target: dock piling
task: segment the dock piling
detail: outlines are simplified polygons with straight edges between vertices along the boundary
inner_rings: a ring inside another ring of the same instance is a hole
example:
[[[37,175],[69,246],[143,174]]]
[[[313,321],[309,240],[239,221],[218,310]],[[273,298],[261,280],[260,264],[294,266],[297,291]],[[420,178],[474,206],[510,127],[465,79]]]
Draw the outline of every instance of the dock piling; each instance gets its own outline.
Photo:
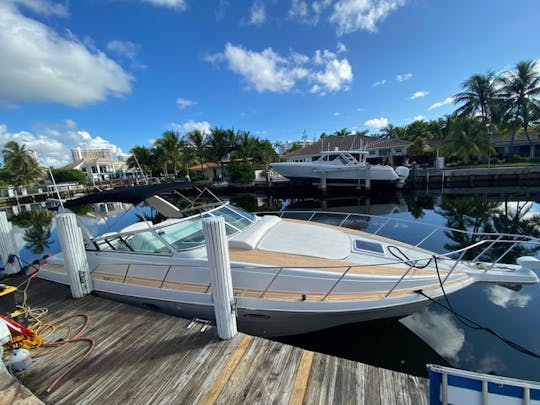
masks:
[[[6,211],[0,211],[0,258],[1,258],[5,269],[8,274],[17,273],[20,269],[20,264],[18,260],[13,258],[18,254],[15,243],[12,230],[13,229],[12,224],[8,221]]]
[[[93,286],[88,264],[82,232],[78,226],[75,213],[63,213],[56,216],[56,220],[60,242],[64,258],[65,267],[69,276],[71,293],[74,298],[81,298],[89,293],[93,290]]]
[[[237,332],[236,316],[234,306],[235,303],[233,294],[231,270],[228,245],[225,228],[225,222],[223,217],[211,217],[203,220],[203,230],[206,242],[209,270],[212,283],[212,297],[214,306],[218,336],[224,340],[233,338]]]

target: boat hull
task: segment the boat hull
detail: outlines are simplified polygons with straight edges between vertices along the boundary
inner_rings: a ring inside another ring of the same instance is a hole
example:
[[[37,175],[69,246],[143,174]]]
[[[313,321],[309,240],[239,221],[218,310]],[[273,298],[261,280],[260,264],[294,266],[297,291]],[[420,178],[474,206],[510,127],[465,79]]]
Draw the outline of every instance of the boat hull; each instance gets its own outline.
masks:
[[[431,302],[420,295],[413,298],[392,298],[371,302],[326,302],[278,301],[254,298],[236,297],[237,317],[238,329],[242,332],[263,337],[274,337],[301,334],[347,324],[381,319],[400,318],[423,309]],[[94,291],[96,295],[148,309],[154,310],[188,319],[197,318],[215,323],[215,316],[211,293],[197,293],[134,285],[98,279],[93,279]],[[68,285],[67,274],[41,269],[40,278]]]
[[[290,179],[307,179],[304,181],[319,181],[322,176],[326,177],[327,181],[345,182],[349,182],[369,179],[373,181],[380,181],[393,182],[399,180],[399,177],[391,166],[375,165],[370,166],[362,164],[349,166],[343,166],[318,164],[312,163],[282,162],[270,164],[271,168],[281,175]]]
[[[274,337],[294,335],[307,333],[347,324],[390,318],[397,319],[404,317],[422,309],[429,305],[429,301],[422,301],[403,306],[365,311],[364,310],[336,312],[299,312],[260,310],[237,307],[237,327],[240,332],[263,337]],[[215,324],[214,306],[172,302],[156,299],[133,297],[95,290],[96,295],[152,310],[188,319],[207,320]]]

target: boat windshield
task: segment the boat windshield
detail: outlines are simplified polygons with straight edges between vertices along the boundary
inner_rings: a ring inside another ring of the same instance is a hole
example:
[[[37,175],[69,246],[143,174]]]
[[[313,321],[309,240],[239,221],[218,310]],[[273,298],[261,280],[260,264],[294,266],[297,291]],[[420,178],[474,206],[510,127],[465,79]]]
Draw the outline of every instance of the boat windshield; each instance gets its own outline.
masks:
[[[196,248],[205,244],[202,226],[203,219],[213,216],[222,216],[225,220],[225,228],[228,236],[236,234],[255,221],[255,216],[239,208],[229,204],[225,204],[214,209],[186,219],[169,219],[157,225],[150,230],[145,230],[122,235],[115,235],[107,236],[97,241],[96,244],[100,250],[111,250],[132,251],[148,253],[169,253],[168,244],[177,251]]]

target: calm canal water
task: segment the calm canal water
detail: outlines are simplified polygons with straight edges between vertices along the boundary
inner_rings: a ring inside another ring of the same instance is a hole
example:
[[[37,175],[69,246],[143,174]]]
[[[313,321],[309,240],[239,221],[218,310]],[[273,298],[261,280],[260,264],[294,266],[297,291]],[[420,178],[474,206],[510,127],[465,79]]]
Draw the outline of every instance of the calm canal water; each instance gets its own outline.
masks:
[[[309,349],[413,374],[426,375],[425,363],[433,363],[500,375],[540,381],[540,360],[517,351],[485,331],[470,329],[450,313],[436,305],[432,305],[425,310],[398,321],[375,322],[351,325],[303,335],[281,338],[281,341]],[[415,237],[426,229],[424,223],[448,226],[463,229],[491,230],[495,229],[540,235],[540,193],[524,192],[502,194],[495,192],[471,195],[427,194],[379,196],[351,198],[342,197],[321,199],[316,196],[279,196],[233,195],[230,199],[235,203],[251,211],[300,210],[315,210],[350,212],[393,217],[411,220],[408,226],[394,225],[385,227],[382,235],[404,239]],[[525,286],[517,292],[498,285],[475,285],[449,296],[455,310],[503,336],[536,353],[540,353],[540,285]],[[17,216],[13,214],[13,209],[7,209],[15,226],[16,239],[23,259],[31,261],[45,253],[57,253],[60,248],[51,214],[41,208],[28,211],[22,206]],[[98,233],[121,228],[137,220],[138,210],[124,211],[130,206],[119,204],[101,205],[79,213],[80,217],[92,232]],[[464,244],[464,240],[457,240],[450,235],[442,234],[433,239],[431,248],[439,251]],[[375,231],[385,219],[374,219],[355,226],[368,231]]]

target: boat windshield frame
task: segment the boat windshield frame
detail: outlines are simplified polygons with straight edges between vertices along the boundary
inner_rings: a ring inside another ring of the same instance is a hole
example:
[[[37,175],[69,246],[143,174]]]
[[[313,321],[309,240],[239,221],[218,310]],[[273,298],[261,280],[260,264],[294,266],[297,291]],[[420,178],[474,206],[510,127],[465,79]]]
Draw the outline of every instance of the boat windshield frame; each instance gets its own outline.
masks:
[[[94,238],[93,243],[97,251],[118,252],[128,252],[142,254],[172,255],[177,252],[182,252],[196,249],[206,245],[202,229],[202,219],[214,216],[223,216],[225,220],[225,228],[228,239],[254,224],[258,220],[256,216],[227,202],[217,206],[184,218],[171,218],[155,225],[148,223],[148,227],[126,232],[118,232],[102,235]]]
[[[323,162],[327,163],[332,162],[338,158],[342,161],[343,165],[358,165],[364,163],[367,155],[369,155],[369,151],[359,150],[331,150],[327,151],[323,151],[319,152],[320,156],[314,162]],[[333,155],[338,155],[332,159],[329,158]]]

